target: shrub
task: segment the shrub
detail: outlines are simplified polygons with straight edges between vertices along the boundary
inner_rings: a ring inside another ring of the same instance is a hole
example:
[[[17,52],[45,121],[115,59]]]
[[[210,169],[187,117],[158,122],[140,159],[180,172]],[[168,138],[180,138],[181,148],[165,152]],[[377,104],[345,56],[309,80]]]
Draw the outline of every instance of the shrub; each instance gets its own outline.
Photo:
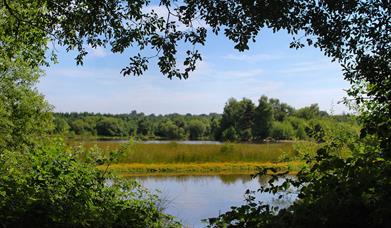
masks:
[[[283,121],[285,122],[274,122],[272,126],[271,134],[272,138],[279,140],[290,139],[292,139],[294,135],[294,130],[292,126],[289,122]]]
[[[236,130],[232,127],[229,128],[223,131],[222,136],[222,140],[225,141],[234,141],[238,140],[238,135]]]
[[[96,162],[81,162],[77,154],[66,152],[62,143],[57,142],[24,154],[13,151],[3,151],[0,155],[0,213],[0,226],[5,227],[139,227],[169,227],[178,226],[178,223],[174,222],[171,217],[162,213],[162,209],[157,206],[159,200],[156,196],[151,194],[134,180],[119,179],[109,174],[100,172],[95,168]],[[94,159],[84,159],[90,161]]]

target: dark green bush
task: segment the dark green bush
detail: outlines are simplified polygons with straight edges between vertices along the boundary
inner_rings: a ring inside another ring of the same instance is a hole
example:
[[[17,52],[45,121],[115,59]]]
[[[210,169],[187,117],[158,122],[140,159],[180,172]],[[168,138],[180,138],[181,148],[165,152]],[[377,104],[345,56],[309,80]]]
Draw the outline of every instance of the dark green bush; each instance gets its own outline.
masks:
[[[292,139],[295,135],[294,129],[290,123],[286,121],[282,122],[273,122],[272,126],[271,133],[272,138],[279,140],[283,140]]]
[[[162,213],[162,209],[158,206],[160,201],[156,196],[151,194],[134,180],[119,179],[96,169],[96,162],[80,162],[78,155],[66,151],[61,142],[56,142],[25,154],[17,153],[17,151],[0,151],[0,227],[7,227],[174,227],[179,225],[171,217]],[[83,159],[87,161],[92,161],[95,159]]]

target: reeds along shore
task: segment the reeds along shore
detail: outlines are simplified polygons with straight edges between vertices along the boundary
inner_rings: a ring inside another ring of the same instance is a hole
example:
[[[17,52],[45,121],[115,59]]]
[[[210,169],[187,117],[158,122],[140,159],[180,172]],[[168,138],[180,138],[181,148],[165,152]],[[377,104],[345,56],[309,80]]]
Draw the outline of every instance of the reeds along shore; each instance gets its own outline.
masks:
[[[203,163],[166,163],[162,164],[128,163],[122,163],[101,165],[97,168],[103,170],[109,169],[117,174],[124,176],[156,175],[209,175],[232,174],[254,174],[260,168],[278,168],[281,172],[287,171],[291,174],[297,173],[303,166],[305,162],[297,161],[293,161],[289,162],[278,162],[274,163],[268,162],[239,162],[231,163],[227,162]]]
[[[163,144],[153,144],[131,143],[123,144],[116,142],[93,141],[91,142],[84,142],[80,145],[85,148],[89,148],[96,146],[107,153],[112,151],[121,150],[123,155],[121,156],[120,163],[143,163],[147,164],[162,163],[196,163],[219,162],[279,162],[282,156],[287,157],[292,157],[296,156],[292,142],[265,144],[236,144],[232,143],[222,144],[181,144],[174,142]],[[73,145],[78,145],[77,143],[73,143]]]
[[[293,173],[298,171],[304,162],[293,161],[283,162],[281,158],[295,158],[295,152],[293,148],[293,143],[257,144],[221,144],[217,145],[211,144],[180,144],[173,142],[166,144],[147,144],[135,143],[121,144],[113,142],[98,142],[98,147],[107,152],[118,150],[122,152],[122,156],[116,164],[110,164],[108,168],[122,175],[155,174],[153,175],[185,174],[208,174],[231,173],[253,173],[260,167],[273,167]],[[91,147],[93,144],[86,143],[83,147]],[[106,170],[107,164],[98,167]]]

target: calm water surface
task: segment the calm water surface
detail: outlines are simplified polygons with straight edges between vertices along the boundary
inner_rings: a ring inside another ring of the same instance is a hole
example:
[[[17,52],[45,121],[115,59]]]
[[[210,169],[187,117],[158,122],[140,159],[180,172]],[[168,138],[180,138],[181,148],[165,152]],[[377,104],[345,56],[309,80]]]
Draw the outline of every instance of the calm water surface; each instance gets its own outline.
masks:
[[[157,194],[167,201],[166,212],[177,217],[187,227],[207,227],[201,221],[202,219],[214,217],[229,210],[231,206],[241,206],[244,202],[244,194],[247,189],[256,190],[262,185],[266,184],[268,178],[259,178],[251,179],[249,175],[223,175],[219,176],[199,176],[145,177],[136,177],[142,184],[153,192],[157,189],[161,192]],[[293,191],[289,193],[285,193],[283,198],[279,200],[277,196],[273,196],[269,194],[264,193],[256,195],[258,200],[282,207],[289,206],[297,196]]]

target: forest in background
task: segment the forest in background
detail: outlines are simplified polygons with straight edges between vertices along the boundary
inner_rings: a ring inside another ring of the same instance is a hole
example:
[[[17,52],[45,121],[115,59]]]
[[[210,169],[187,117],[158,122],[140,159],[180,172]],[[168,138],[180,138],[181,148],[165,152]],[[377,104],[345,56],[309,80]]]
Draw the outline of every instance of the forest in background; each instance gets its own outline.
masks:
[[[256,105],[249,99],[237,100],[231,97],[226,103],[222,114],[215,113],[195,115],[189,113],[184,115],[175,113],[174,114],[158,115],[153,114],[147,115],[141,112],[133,111],[128,114],[105,114],[84,112],[80,113],[73,112],[69,113],[54,113],[55,133],[71,137],[133,137],[140,140],[207,140],[241,142],[261,142],[265,140],[305,140],[323,132],[324,128],[340,125],[348,132],[358,134],[360,127],[354,115],[348,114],[334,115],[320,110],[317,104],[297,109],[276,99],[262,96]]]

